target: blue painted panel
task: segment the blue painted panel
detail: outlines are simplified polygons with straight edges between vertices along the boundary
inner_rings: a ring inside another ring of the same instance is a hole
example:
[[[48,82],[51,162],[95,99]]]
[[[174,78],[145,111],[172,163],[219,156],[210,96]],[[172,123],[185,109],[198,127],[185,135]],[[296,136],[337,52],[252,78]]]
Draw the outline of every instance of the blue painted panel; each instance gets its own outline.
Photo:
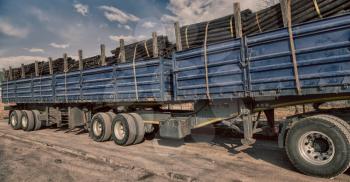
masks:
[[[169,101],[172,99],[171,78],[171,61],[164,59],[154,59],[156,60],[138,61],[135,65],[137,88],[135,85],[133,65],[129,63],[86,70],[82,72],[78,71],[65,74],[60,74],[51,76],[41,77],[5,82],[2,85],[2,98],[4,102],[29,103],[58,103],[81,102],[133,102],[156,101]],[[136,89],[138,92],[138,100],[136,96]]]
[[[348,84],[350,73],[350,14],[332,18],[300,25],[293,28],[296,51],[297,56],[298,72],[303,95],[316,94],[341,93],[350,91],[344,85]],[[292,61],[291,56],[288,31],[285,28],[265,34],[261,34],[247,37],[247,56],[250,61],[250,86],[252,97],[267,96],[284,96],[297,95]]]
[[[208,81],[210,97],[213,99],[218,99],[223,97],[228,98],[244,97],[244,75],[241,65],[242,58],[241,57],[241,40],[234,40],[236,41],[225,42],[218,44],[209,45],[207,50],[208,70]],[[207,97],[206,76],[204,50],[203,48],[198,48],[175,53],[174,58],[174,71],[175,81],[174,85],[176,96],[175,94],[176,100],[193,100],[206,99]]]

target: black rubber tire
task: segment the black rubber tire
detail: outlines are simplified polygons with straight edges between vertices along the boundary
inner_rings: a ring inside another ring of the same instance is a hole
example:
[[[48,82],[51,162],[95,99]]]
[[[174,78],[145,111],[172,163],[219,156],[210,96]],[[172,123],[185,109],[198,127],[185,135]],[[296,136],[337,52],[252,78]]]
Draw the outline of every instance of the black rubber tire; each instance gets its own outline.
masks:
[[[22,129],[21,122],[20,120],[22,116],[22,112],[18,110],[15,110],[10,113],[10,117],[9,118],[11,127],[15,130],[17,130]],[[13,123],[12,121],[12,117],[14,117],[14,118],[16,122],[17,123]]]
[[[42,128],[42,122],[43,121],[39,120],[40,111],[36,110],[34,110],[32,111],[34,115],[35,123],[34,131],[38,130]]]
[[[336,120],[332,117],[325,115],[317,115],[306,118],[300,120],[294,123],[292,127],[287,134],[286,141],[286,152],[291,162],[297,169],[303,173],[308,175],[327,178],[331,178],[337,176],[345,171],[349,168],[350,160],[350,133],[346,127],[345,127],[343,122],[339,120]],[[315,165],[311,163],[306,161],[301,155],[298,149],[298,141],[302,135],[310,131],[316,131],[321,132],[327,135],[334,143],[335,148],[335,152],[334,156],[332,160],[326,164],[322,165]]]
[[[129,113],[129,115],[131,115],[134,120],[134,121],[136,125],[136,134],[137,134],[134,142],[132,143],[134,144],[138,144],[144,141],[145,131],[145,127],[144,122],[142,118],[139,114],[135,113]]]
[[[22,112],[21,123],[22,121],[22,119],[26,118],[27,120],[27,125],[26,127],[22,122],[21,124],[23,130],[26,131],[33,131],[35,126],[35,120],[33,112],[28,110],[23,110]]]
[[[93,116],[93,117],[90,124],[90,135],[93,140],[97,142],[101,142],[108,141],[111,137],[111,118],[108,114],[104,113],[98,113]],[[100,122],[102,130],[100,135],[99,136],[95,134],[93,130],[93,126],[95,122]]]
[[[133,144],[134,140],[135,142],[137,132],[136,131],[136,125],[133,118],[128,114],[116,114],[118,115],[114,118],[112,126],[112,138],[117,145],[123,146],[127,146]],[[122,124],[124,129],[124,137],[120,139],[117,138],[115,132],[115,127],[118,123]]]

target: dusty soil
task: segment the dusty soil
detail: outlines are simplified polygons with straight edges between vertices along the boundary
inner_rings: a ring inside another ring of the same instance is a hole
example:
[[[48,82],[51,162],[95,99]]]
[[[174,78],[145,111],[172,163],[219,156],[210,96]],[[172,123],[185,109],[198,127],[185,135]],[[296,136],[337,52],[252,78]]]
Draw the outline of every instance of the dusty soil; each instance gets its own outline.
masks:
[[[11,129],[5,122],[0,122],[0,181],[139,181],[258,181],[329,181],[327,180],[306,176],[297,172],[289,163],[283,151],[277,147],[276,141],[270,140],[262,140],[255,144],[253,148],[240,147],[239,139],[214,137],[214,135],[197,136],[181,141],[176,141],[157,139],[133,146],[125,147],[117,146],[113,142],[97,143],[92,141],[86,132],[61,130],[53,128],[48,128],[33,132],[16,131]],[[332,181],[350,181],[350,175],[344,174]]]

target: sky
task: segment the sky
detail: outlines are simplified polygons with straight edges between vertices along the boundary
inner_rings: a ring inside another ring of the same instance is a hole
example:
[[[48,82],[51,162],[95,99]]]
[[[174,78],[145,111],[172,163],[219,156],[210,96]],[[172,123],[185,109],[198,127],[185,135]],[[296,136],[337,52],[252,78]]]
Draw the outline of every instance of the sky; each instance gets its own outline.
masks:
[[[105,44],[109,55],[110,50],[114,49],[119,46],[119,39],[123,38],[126,42],[126,44],[151,38],[151,33],[155,31],[160,35],[167,35],[170,40],[174,40],[173,22],[179,21],[181,25],[185,25],[189,24],[213,19],[233,13],[233,2],[241,2],[241,10],[249,8],[256,11],[260,6],[257,0],[0,0],[0,69],[10,67],[18,67],[22,64],[29,64],[36,60],[41,61],[47,61],[48,57],[57,58],[62,57],[63,53],[66,53],[73,58],[77,58],[78,50],[83,49],[83,57],[91,57],[99,54],[99,50],[100,44]]]

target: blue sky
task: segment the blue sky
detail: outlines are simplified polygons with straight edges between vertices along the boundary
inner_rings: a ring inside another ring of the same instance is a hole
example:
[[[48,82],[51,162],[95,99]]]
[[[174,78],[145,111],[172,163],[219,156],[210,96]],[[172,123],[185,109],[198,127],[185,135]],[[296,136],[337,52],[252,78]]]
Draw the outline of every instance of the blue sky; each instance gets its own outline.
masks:
[[[22,63],[30,63],[36,60],[43,61],[50,57],[56,58],[61,57],[64,52],[73,57],[77,57],[77,49],[83,49],[84,57],[93,56],[99,54],[99,45],[103,43],[106,45],[108,51],[118,46],[118,40],[123,37],[128,44],[138,40],[147,39],[151,37],[151,32],[156,31],[160,34],[166,34],[173,40],[173,25],[174,21],[180,21],[181,24],[188,24],[211,19],[226,15],[232,13],[233,0],[112,0],[24,0],[0,0],[0,68],[11,66],[18,66]],[[257,7],[256,2],[259,0],[241,0],[242,9],[249,8],[255,10]]]

